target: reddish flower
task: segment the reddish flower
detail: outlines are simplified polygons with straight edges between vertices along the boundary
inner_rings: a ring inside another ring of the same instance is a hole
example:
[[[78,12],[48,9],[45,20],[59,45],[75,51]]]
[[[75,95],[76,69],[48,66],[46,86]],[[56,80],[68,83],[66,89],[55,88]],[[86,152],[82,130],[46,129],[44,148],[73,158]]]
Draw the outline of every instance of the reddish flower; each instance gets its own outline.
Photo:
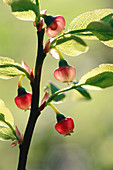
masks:
[[[54,77],[58,80],[62,82],[69,82],[73,80],[75,76],[75,74],[76,72],[74,67],[70,66],[65,66],[63,67],[57,68],[54,72]]]
[[[63,120],[59,121],[58,122],[55,126],[55,128],[58,132],[59,133],[65,135],[70,135],[71,132],[72,134],[74,127],[74,123],[72,119],[70,118],[64,118]]]
[[[15,102],[18,108],[23,109],[21,110],[26,110],[30,108],[32,99],[32,94],[25,91],[25,89],[23,87],[19,87],[18,90],[18,94],[15,98]]]
[[[56,36],[64,29],[65,25],[65,21],[64,17],[59,15],[55,17],[53,17],[49,15],[45,15],[44,18],[46,25],[47,25],[46,34],[51,37],[55,37]]]

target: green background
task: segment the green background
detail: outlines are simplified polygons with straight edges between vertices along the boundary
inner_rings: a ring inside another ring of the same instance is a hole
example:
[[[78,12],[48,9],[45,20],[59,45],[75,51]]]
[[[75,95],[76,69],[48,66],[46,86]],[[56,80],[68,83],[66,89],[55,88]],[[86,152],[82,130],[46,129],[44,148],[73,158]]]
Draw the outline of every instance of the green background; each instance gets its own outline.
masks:
[[[54,111],[48,107],[43,111],[37,123],[31,145],[28,159],[27,170],[99,170],[113,170],[113,86],[107,89],[99,91],[90,91],[93,99],[90,101],[86,101],[74,91],[66,93],[68,97],[62,104],[56,105],[62,113],[73,118],[76,125],[75,131],[70,138],[70,136],[65,137],[57,133],[54,128],[56,121]],[[37,42],[36,37],[36,32],[32,22],[25,22],[17,19],[10,13],[10,7],[7,6],[0,0],[0,56],[9,57],[20,63],[23,60],[33,69],[36,53]],[[59,14],[64,16],[66,20],[66,26],[77,16],[85,12],[105,8],[113,8],[113,4],[112,0],[78,0],[80,1],[72,0],[41,0],[41,9],[48,9],[48,14],[57,15]],[[105,63],[113,63],[113,49],[108,47],[97,41],[86,41],[89,46],[89,51],[76,57],[71,57],[65,56],[71,66],[72,64],[76,69],[76,80],[78,80],[86,73],[100,64]],[[5,101],[6,105],[8,106],[14,117],[15,125],[17,125],[21,132],[24,132],[29,112],[25,112],[18,109],[14,102],[14,99],[17,94],[17,89],[18,77],[10,80],[0,80],[0,98]],[[16,170],[18,159],[19,150],[17,146],[13,150],[10,146],[12,142],[6,142],[0,141],[0,170]],[[52,57],[49,54],[45,60],[42,74],[41,89],[41,96],[44,96],[43,88],[50,79],[60,87],[66,87],[66,85],[56,81],[53,76],[53,72],[59,62]],[[31,91],[29,83],[26,79],[22,82],[27,91]]]

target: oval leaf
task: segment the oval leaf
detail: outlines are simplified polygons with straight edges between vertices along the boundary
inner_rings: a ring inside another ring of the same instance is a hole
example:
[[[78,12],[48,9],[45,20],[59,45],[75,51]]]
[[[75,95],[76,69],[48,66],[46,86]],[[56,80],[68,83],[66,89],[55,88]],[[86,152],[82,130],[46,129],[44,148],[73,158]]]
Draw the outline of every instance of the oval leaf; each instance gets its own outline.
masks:
[[[98,39],[104,41],[113,40],[113,28],[109,25],[111,24],[105,24],[104,22],[98,21],[100,22],[92,22],[87,26],[87,30],[88,28],[93,34],[97,36],[97,38],[100,38]]]
[[[81,95],[87,99],[89,99],[90,101],[91,97],[89,93],[85,88],[81,87],[76,88],[76,87],[75,85],[75,90],[77,90]],[[74,89],[74,88],[73,87],[73,89]]]
[[[36,5],[35,2],[35,0],[3,0],[3,2],[11,6],[12,12],[17,18],[22,20],[29,21],[34,21],[37,16],[38,19],[39,15],[39,4]]]
[[[30,80],[30,76],[26,70],[19,64],[14,62],[15,61],[11,59],[6,57],[0,57],[0,78],[5,79],[9,79],[15,77],[13,76],[26,75]]]
[[[112,47],[113,47],[113,29],[109,23],[105,23],[101,21],[97,22],[92,22],[87,26],[87,30],[88,29],[101,41],[106,45]]]
[[[96,10],[89,12],[84,13],[74,19],[70,24],[68,30],[69,28],[69,31],[79,30],[86,29],[86,28],[88,25],[90,23],[94,21],[99,21],[106,16],[112,13],[113,13],[113,9],[98,9],[100,10]],[[97,39],[96,36],[92,35],[89,31],[89,35],[87,31],[85,34],[85,32],[81,34],[82,33],[74,33],[73,31],[73,33],[83,37],[83,38],[90,39]]]
[[[62,52],[70,56],[76,56],[82,53],[83,53],[87,52],[88,48],[88,47],[84,41],[80,38],[76,36],[69,34],[62,36],[61,37],[57,39],[56,44],[55,46],[61,50]]]
[[[87,73],[80,79],[79,83],[81,84],[95,86],[102,88],[106,88],[112,86],[113,86],[113,65],[111,64],[103,64],[101,65],[97,68],[96,68],[91,71]]]
[[[6,127],[4,127],[0,126],[0,140],[15,140],[16,138],[14,134],[10,128]]]

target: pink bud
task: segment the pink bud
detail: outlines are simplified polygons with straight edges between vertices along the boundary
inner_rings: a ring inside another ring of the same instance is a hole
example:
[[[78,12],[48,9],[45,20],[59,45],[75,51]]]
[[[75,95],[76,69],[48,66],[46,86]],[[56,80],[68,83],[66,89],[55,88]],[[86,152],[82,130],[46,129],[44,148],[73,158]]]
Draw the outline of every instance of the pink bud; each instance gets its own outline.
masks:
[[[29,66],[22,60],[22,65],[29,74],[31,73],[31,70]]]
[[[65,20],[63,16],[57,15],[59,16],[56,16],[53,22],[51,22],[53,23],[49,25],[46,30],[47,35],[51,37],[55,37],[56,36],[64,29],[65,25]]]
[[[16,146],[17,145],[17,141],[14,141],[11,145],[12,148]]]
[[[54,58],[59,59],[59,55],[55,48],[50,49],[51,43],[54,39],[55,38],[49,38],[45,43],[45,45],[44,52],[47,53],[49,52],[51,56],[52,55]]]
[[[18,138],[19,139],[20,139],[22,135],[21,134],[18,128],[17,127],[16,125],[15,128],[16,135]]]
[[[43,10],[39,13],[42,15],[46,15],[47,11],[47,9],[45,10]]]
[[[70,66],[63,66],[65,67],[61,67],[55,70],[54,73],[54,77],[58,80],[62,82],[69,82],[73,80],[75,76],[75,74],[76,72],[74,67]]]
[[[23,87],[19,87],[18,90],[18,94],[15,98],[15,102],[18,108],[23,109],[21,110],[26,110],[30,108],[32,99],[32,94],[25,91],[25,89]]]
[[[32,83],[34,80],[34,76],[33,69],[32,69],[30,75],[30,79]]]
[[[11,146],[12,148],[16,146],[18,144],[16,143],[21,144],[22,144],[23,138],[23,134],[22,136],[18,128],[17,127],[16,125],[15,128],[16,135],[18,139],[11,144]]]
[[[55,126],[55,128],[58,132],[59,133],[65,135],[70,135],[71,132],[72,134],[74,127],[74,123],[72,119],[70,118],[66,118],[58,122]]]
[[[44,96],[41,101],[41,105],[45,102],[47,102],[49,98],[49,93],[46,91]]]
[[[44,21],[45,20],[41,19],[36,26],[38,31],[42,31],[41,30],[44,24]]]
[[[50,49],[51,42],[50,37],[45,43],[45,45],[44,52],[47,53],[51,50]]]
[[[49,53],[56,59],[59,59],[59,55],[57,51],[53,48],[52,48]]]
[[[45,107],[45,105],[49,98],[49,94],[46,90],[44,97],[42,98],[41,103],[39,109],[41,112]]]

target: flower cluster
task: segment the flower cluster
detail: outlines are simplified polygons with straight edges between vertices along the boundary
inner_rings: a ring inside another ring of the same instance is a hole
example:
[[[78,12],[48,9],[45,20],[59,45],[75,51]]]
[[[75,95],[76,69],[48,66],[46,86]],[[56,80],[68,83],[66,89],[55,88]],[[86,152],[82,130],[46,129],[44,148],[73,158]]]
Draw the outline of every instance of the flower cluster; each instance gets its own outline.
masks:
[[[38,23],[37,27],[38,31],[40,31],[39,28],[42,27],[42,23],[44,23],[45,21],[46,27],[46,34],[51,37],[45,43],[44,51],[45,53],[49,53],[54,57],[57,59],[59,59],[59,65],[57,69],[56,68],[53,74],[56,80],[63,82],[68,82],[66,83],[72,82],[75,77],[76,71],[74,67],[69,65],[65,59],[63,57],[61,52],[55,47],[51,47],[51,44],[55,37],[60,33],[61,33],[65,26],[65,20],[63,16],[59,15],[58,15],[54,17],[50,15],[46,15],[47,10],[41,16],[43,19]],[[65,135],[70,135],[71,132],[72,134],[74,127],[74,123],[72,119],[68,117],[66,118],[63,114],[59,113],[59,112],[50,102],[50,105],[54,110],[56,112],[57,118],[57,122],[55,126],[55,128],[58,132],[59,133]],[[41,111],[44,108],[46,103],[49,98],[49,95],[46,91],[44,98],[42,100],[41,105],[39,108]]]
[[[46,41],[44,49],[44,53],[49,53],[56,58],[59,59],[59,66],[56,70],[55,68],[54,74],[53,74],[56,80],[63,82],[72,82],[75,76],[76,71],[74,67],[69,65],[65,59],[63,57],[60,51],[55,47],[56,48],[51,48],[51,42],[52,42],[54,37],[55,37],[60,33],[61,33],[65,26],[65,20],[63,16],[59,15],[54,17],[50,15],[46,15],[46,12],[48,11],[44,11],[42,15],[41,13],[41,20],[40,20],[37,25],[34,21],[34,26],[37,27],[37,31],[41,31],[41,30],[44,25],[44,21],[46,25],[46,34],[51,37]],[[74,127],[74,123],[72,119],[73,118],[66,117],[57,110],[56,107],[49,103],[49,105],[53,108],[56,113],[57,122],[55,126],[56,131],[61,134],[66,135],[70,135],[73,131]],[[26,92],[25,88],[22,87],[22,81],[23,77],[20,77],[18,84],[18,94],[15,98],[15,102],[18,108],[24,110],[28,110],[31,106],[32,98],[32,94],[28,92]],[[49,93],[46,91],[44,96],[40,103],[39,110],[42,111],[45,107],[49,99]],[[34,80],[33,69],[31,72],[31,70],[23,60],[22,65],[26,71],[27,71],[30,76],[30,81]],[[18,137],[18,143],[21,143],[22,139],[22,136],[16,126],[16,133]],[[12,144],[12,147],[16,145],[17,143],[17,141]]]

